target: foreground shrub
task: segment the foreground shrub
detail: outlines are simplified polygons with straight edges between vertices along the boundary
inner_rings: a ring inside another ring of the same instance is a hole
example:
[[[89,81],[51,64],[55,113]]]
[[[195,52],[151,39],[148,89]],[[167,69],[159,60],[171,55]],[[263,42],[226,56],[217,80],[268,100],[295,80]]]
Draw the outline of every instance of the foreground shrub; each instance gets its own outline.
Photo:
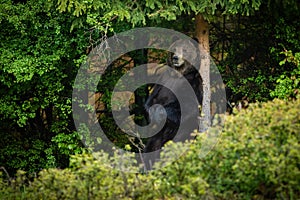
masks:
[[[276,100],[272,102],[252,105],[248,109],[241,112],[236,116],[232,116],[228,117],[224,132],[220,140],[220,144],[201,162],[204,167],[201,174],[208,183],[214,195],[223,199],[300,199],[300,153],[300,117],[299,113],[300,109],[300,100],[288,102]]]
[[[157,170],[146,174],[138,173],[129,173],[125,171],[139,170],[134,165],[132,154],[116,154],[112,157],[100,152],[97,160],[89,155],[78,155],[71,160],[71,167],[67,169],[51,169],[41,171],[37,178],[29,180],[25,178],[24,172],[20,171],[15,179],[0,181],[0,199],[300,199],[300,153],[300,137],[299,133],[300,127],[300,100],[289,102],[276,100],[272,102],[251,105],[248,109],[240,112],[235,116],[229,116],[220,140],[213,150],[205,158],[200,159],[202,142],[205,134],[200,133],[197,141],[190,144],[188,151],[183,151],[187,147],[181,143],[170,143],[165,147],[166,151],[161,157],[167,159],[177,154],[184,153],[178,160],[163,168],[161,163],[156,163]],[[124,171],[119,171],[114,168],[117,164]]]

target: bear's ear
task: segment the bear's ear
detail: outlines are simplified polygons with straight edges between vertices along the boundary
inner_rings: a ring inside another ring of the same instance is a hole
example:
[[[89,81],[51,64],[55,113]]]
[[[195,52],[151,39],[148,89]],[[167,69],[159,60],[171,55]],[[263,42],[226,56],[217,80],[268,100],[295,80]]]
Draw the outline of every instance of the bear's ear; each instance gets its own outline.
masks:
[[[171,39],[172,43],[174,43],[178,40],[181,39],[176,35],[174,35]]]
[[[199,42],[198,38],[194,37],[192,39],[196,41],[198,44]]]
[[[174,66],[173,65],[172,61],[172,57],[173,53],[171,52],[168,53],[167,61],[167,65],[170,67]]]

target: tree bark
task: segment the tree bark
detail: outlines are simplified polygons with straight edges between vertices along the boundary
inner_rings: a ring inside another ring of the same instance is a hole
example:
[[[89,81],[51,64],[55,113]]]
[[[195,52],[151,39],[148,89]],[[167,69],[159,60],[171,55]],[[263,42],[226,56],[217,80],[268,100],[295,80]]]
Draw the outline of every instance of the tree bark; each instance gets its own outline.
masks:
[[[147,86],[143,86],[139,88],[134,92],[135,96],[135,100],[136,108],[134,109],[135,111],[135,117],[136,115],[135,121],[138,125],[143,126],[147,124],[147,122],[145,118],[142,116],[145,116],[144,105],[148,96],[149,91],[148,90]],[[148,52],[147,49],[140,49],[142,50],[137,50],[137,55],[134,59],[134,63],[135,67],[137,67],[144,64],[147,64],[147,56]],[[147,71],[143,72],[145,73],[141,73],[138,75],[140,79],[142,76],[146,81],[148,74],[147,76]]]
[[[203,82],[203,95],[202,108],[199,127],[199,131],[202,132],[206,130],[210,125],[211,124],[210,119],[211,118],[210,107],[211,94],[210,87],[210,59],[209,36],[209,25],[208,23],[201,14],[197,14],[195,18],[196,28],[195,33],[195,37],[198,39],[199,43],[201,64],[200,65],[200,74],[202,78]]]

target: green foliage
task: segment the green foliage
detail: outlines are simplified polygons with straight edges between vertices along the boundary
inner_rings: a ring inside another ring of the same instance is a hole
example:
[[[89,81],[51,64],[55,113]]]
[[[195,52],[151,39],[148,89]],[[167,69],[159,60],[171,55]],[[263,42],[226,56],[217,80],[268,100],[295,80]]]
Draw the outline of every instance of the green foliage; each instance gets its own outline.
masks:
[[[0,151],[0,161],[1,159],[0,165],[3,166],[12,174],[18,170],[16,169],[22,169],[27,171],[30,173],[36,172],[43,168],[56,167],[56,161],[52,154],[48,151],[50,150],[46,143],[41,140],[37,139],[32,141],[27,139],[20,141],[15,139],[11,137],[3,138],[5,142],[5,147],[2,147]]]
[[[283,73],[277,80],[276,82],[277,84],[274,91],[270,93],[272,97],[277,97],[283,99],[295,98],[296,96],[300,94],[299,92],[300,84],[300,53],[295,53],[295,55],[293,55],[292,51],[288,50],[290,51],[281,52],[287,57],[278,64],[281,66],[292,65],[291,70],[285,71]]]
[[[292,20],[295,18],[284,18],[284,13],[280,16],[274,17],[272,11],[264,4],[262,9],[255,15],[250,17],[233,17],[226,22],[224,29],[218,27],[215,32],[212,32],[213,37],[212,44],[216,43],[221,40],[222,49],[218,50],[215,46],[211,53],[218,53],[223,55],[222,60],[218,60],[223,79],[226,84],[233,92],[237,96],[243,97],[249,101],[265,101],[273,99],[274,97],[287,98],[296,96],[293,93],[297,87],[296,77],[298,65],[292,62],[283,63],[282,60],[287,60],[287,58],[298,59],[285,54],[290,51],[295,53],[300,51],[299,34],[296,33],[300,26],[300,22]],[[227,25],[233,27],[227,29]],[[234,97],[230,100],[234,101]]]
[[[52,138],[52,142],[56,145],[60,154],[67,155],[77,154],[82,153],[83,149],[83,147],[81,147],[79,137],[77,132],[74,132],[70,134],[64,134],[62,133],[58,134]]]
[[[80,153],[84,150],[81,144],[78,136],[76,132],[70,134],[59,134],[52,138],[52,141],[47,142],[47,141],[40,139],[34,138],[31,136],[26,137],[18,135],[11,135],[7,133],[3,135],[2,140],[0,144],[0,166],[2,166],[12,175],[19,169],[25,170],[30,173],[34,173],[39,171],[44,168],[63,167],[67,167],[69,164],[68,156],[71,155]]]
[[[58,0],[56,3],[57,7],[60,12],[69,12],[78,17],[81,16],[87,15],[87,20],[89,24],[96,27],[100,30],[106,32],[108,28],[112,28],[109,30],[113,30],[112,26],[119,27],[114,25],[119,22],[125,21],[133,26],[144,26],[149,23],[149,20],[160,24],[162,20],[171,21],[177,20],[179,16],[186,14],[191,15],[199,13],[204,14],[208,19],[210,15],[214,15],[217,9],[222,10],[223,14],[236,14],[249,15],[251,14],[260,7],[262,1],[260,0],[247,1],[243,0],[236,1],[214,0],[215,1],[207,0],[202,0],[200,1],[196,0],[176,1],[172,2],[156,0],[138,1],[115,1],[111,4],[104,1],[96,1],[90,0],[86,1],[68,0]]]
[[[1,158],[0,165],[10,170],[11,175],[17,169],[22,169],[31,172],[50,167],[67,166],[68,155],[63,154],[64,148],[58,140],[51,141],[53,137],[61,133],[73,135],[74,127],[71,120],[71,99],[72,85],[80,62],[88,42],[85,38],[83,30],[75,30],[70,34],[69,30],[75,17],[61,14],[46,1],[27,1],[23,4],[8,0],[1,3],[0,8],[0,21],[1,25],[0,64],[0,135],[5,142],[0,143]],[[75,144],[79,142],[74,139],[71,143]]]
[[[105,152],[99,152],[95,157],[85,154],[72,157],[70,168],[66,169],[50,169],[41,171],[38,177],[31,181],[25,179],[24,172],[19,171],[15,179],[5,180],[0,181],[0,196],[4,199],[109,199],[300,199],[300,171],[299,167],[300,157],[299,153],[300,147],[299,142],[300,118],[299,113],[300,99],[288,102],[280,100],[276,100],[267,103],[251,104],[247,110],[242,110],[235,115],[229,116],[219,143],[207,156],[201,159],[199,158],[202,142],[205,137],[203,133],[199,135],[197,141],[189,144],[189,148],[181,143],[168,143],[162,156],[166,161],[176,155],[183,155],[177,160],[162,168],[162,163],[156,163],[157,170],[144,174],[129,173],[129,170],[138,171],[131,153],[120,154],[116,152],[111,158]],[[122,171],[115,170],[113,166],[118,166]]]
[[[300,118],[299,114],[300,104],[300,99],[288,102],[277,100],[272,102],[257,104],[253,104],[246,110],[241,111],[237,116],[231,116],[227,118],[227,123],[219,144],[212,153],[207,156],[204,161],[205,162],[203,174],[205,174],[208,184],[213,187],[213,193],[222,198],[227,199],[253,199],[258,198],[265,199],[295,199],[299,198],[299,191],[300,175],[299,165],[300,157],[298,153],[300,149],[299,142]]]

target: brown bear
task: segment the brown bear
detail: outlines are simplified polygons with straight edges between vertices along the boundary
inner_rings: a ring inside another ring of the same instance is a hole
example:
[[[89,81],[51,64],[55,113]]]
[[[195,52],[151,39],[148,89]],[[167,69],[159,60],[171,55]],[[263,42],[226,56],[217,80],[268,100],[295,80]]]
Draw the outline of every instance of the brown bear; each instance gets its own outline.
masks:
[[[153,164],[158,157],[160,150],[167,141],[172,140],[176,137],[176,141],[183,141],[187,139],[191,139],[190,135],[192,131],[198,128],[199,107],[202,103],[202,97],[203,93],[202,84],[202,79],[199,73],[200,61],[200,53],[197,42],[184,39],[176,39],[170,47],[167,62],[168,66],[181,73],[181,77],[171,75],[167,77],[167,80],[169,88],[159,84],[154,85],[152,91],[146,101],[145,108],[151,118],[149,120],[159,124],[166,113],[166,122],[162,129],[155,135],[149,138],[144,149],[145,153],[157,151],[159,153],[151,156],[153,157],[146,157],[145,161],[147,169],[151,169]],[[184,96],[185,92],[183,88],[184,81],[183,78],[187,80],[194,92],[195,96]],[[178,99],[172,91],[176,91],[177,94],[182,94],[184,97],[184,104],[180,105]],[[189,114],[185,116],[182,116],[181,109],[185,109]],[[180,132],[178,132],[180,125],[181,127]]]

